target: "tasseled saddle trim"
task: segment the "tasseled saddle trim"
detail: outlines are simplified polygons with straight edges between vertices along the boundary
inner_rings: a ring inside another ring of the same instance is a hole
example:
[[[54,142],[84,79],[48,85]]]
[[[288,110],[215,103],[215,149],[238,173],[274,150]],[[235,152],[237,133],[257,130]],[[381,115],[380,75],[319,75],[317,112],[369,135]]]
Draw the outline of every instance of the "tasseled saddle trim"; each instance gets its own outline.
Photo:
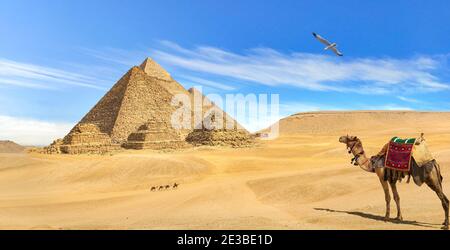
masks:
[[[395,170],[387,168],[385,168],[384,175],[384,180],[386,181],[390,181],[388,182],[393,183],[398,182],[396,181],[402,182],[403,178],[405,178],[407,174],[408,176],[407,183],[411,182],[410,181],[411,176],[409,172]]]

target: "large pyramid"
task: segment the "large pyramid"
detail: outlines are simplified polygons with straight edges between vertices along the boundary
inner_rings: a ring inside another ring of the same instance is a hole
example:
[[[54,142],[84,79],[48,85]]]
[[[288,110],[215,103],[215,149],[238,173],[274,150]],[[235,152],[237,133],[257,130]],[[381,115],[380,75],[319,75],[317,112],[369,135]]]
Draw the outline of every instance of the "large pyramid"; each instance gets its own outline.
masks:
[[[188,91],[171,77],[161,66],[148,57],[139,67],[132,67],[79,122],[62,141],[61,152],[74,154],[79,153],[92,153],[104,152],[121,147],[137,149],[150,148],[159,149],[184,147],[188,136],[194,129],[175,129],[171,127],[171,118],[177,107],[171,105],[172,100],[176,94],[184,94],[190,98],[192,107],[200,105],[203,107],[202,116],[212,107],[220,110],[227,121],[234,123],[234,128],[227,131],[248,135],[248,132],[233,119],[208,100],[199,92],[192,89]],[[195,113],[191,110],[192,128],[196,125],[197,131],[202,128],[202,124],[195,124]],[[201,104],[194,103],[194,97],[200,95]],[[204,123],[203,117],[200,122]]]

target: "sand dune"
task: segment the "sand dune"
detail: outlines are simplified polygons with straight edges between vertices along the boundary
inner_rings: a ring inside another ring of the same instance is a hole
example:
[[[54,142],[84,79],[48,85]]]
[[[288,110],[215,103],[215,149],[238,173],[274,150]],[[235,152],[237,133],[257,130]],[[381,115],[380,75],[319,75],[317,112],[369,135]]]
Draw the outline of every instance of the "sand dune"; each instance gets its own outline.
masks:
[[[447,131],[450,124],[450,112],[426,112],[404,111],[354,111],[352,112],[319,112],[301,113],[290,116],[280,121],[280,131],[282,135],[301,134],[324,134],[326,135],[358,132],[359,134],[364,133],[374,134],[372,133],[385,134],[391,132],[416,133],[420,131],[427,133],[438,133]],[[373,130],[377,127],[377,131]]]
[[[124,151],[106,156],[84,155],[0,154],[0,228],[29,229],[294,229],[439,229],[443,218],[443,212],[439,201],[434,193],[427,188],[404,183],[399,185],[404,219],[404,223],[384,222],[384,195],[376,176],[350,165],[350,158],[343,145],[338,143],[337,135],[349,133],[360,136],[368,154],[376,153],[385,142],[394,136],[413,137],[423,132],[434,155],[441,165],[444,178],[444,190],[450,195],[450,118],[448,113],[380,112],[327,112],[299,114],[281,120],[281,137],[274,141],[260,141],[256,147],[240,149],[200,147],[171,152],[145,151]],[[152,186],[171,184],[175,182],[180,183],[178,189],[150,192]],[[395,215],[395,206],[392,201],[392,214]]]

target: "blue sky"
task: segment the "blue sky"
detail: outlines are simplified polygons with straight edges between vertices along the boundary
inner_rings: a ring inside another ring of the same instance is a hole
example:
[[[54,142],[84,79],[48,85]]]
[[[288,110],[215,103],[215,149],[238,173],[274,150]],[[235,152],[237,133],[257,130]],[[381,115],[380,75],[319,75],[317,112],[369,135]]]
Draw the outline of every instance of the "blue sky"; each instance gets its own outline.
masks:
[[[186,87],[203,86],[204,92],[221,94],[234,93],[279,94],[282,116],[303,111],[327,110],[396,109],[445,111],[450,109],[450,3],[446,1],[260,1],[247,0],[219,1],[183,0],[154,1],[82,0],[74,1],[48,0],[34,1],[14,0],[0,0],[0,139],[13,139],[25,144],[46,144],[52,139],[64,135],[103,95],[131,66],[140,64],[147,56],[152,57],[171,73],[173,77]],[[323,50],[323,46],[311,36],[313,31],[336,43],[345,55],[341,59]]]

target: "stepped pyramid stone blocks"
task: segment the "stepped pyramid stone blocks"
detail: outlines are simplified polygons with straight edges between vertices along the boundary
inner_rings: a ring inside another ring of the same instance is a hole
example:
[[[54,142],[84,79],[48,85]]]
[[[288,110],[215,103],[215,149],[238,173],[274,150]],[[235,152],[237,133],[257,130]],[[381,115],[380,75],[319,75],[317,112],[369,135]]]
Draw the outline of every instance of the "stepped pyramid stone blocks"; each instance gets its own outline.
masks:
[[[219,129],[210,130],[204,129],[197,129],[192,132],[187,136],[186,141],[190,143],[195,146],[200,146],[204,145],[209,146],[220,146],[243,147],[248,147],[254,145],[254,137],[245,131],[239,130],[229,131],[231,130]]]
[[[186,139],[193,130],[196,121],[198,128],[202,128],[203,121],[202,117],[209,108],[215,107],[221,111],[225,119],[236,125],[231,129],[225,131],[229,134],[235,133],[240,138],[243,134],[248,135],[247,131],[224,112],[217,107],[199,92],[192,89],[188,91],[171,77],[159,64],[148,58],[139,66],[132,67],[100,100],[81,120],[62,141],[48,147],[48,152],[73,154],[82,153],[101,153],[111,150],[115,150],[121,147],[136,149],[152,148],[150,149],[179,148],[187,146]],[[192,127],[181,129],[173,129],[171,122],[172,115],[179,107],[173,106],[172,101],[177,94],[183,94],[191,104],[187,112],[191,117]],[[202,107],[200,119],[193,119],[195,114],[193,107]]]
[[[80,123],[63,139],[63,144],[59,146],[62,153],[71,154],[94,153],[103,153],[119,149],[120,145],[111,143],[111,138],[106,134],[101,132],[96,124]]]
[[[50,146],[44,147],[43,153],[52,154],[60,154],[61,152],[60,147],[63,143],[63,141],[62,139],[58,139],[54,141],[49,145]]]
[[[254,137],[244,128],[225,112],[212,102],[206,97],[202,95],[202,99],[202,103],[194,103],[193,107],[197,107],[202,104],[202,107],[201,117],[203,117],[200,124],[195,124],[194,130],[189,133],[186,137],[186,141],[195,146],[207,145],[208,146],[222,146],[243,147],[247,147],[254,144]],[[189,91],[195,100],[195,95],[201,95],[199,91],[192,87]],[[233,126],[226,126],[228,122]],[[192,121],[196,121],[194,117]]]
[[[153,119],[143,125],[135,132],[130,135],[126,144],[123,146],[128,149],[157,149],[155,150],[164,149],[178,149],[187,147],[188,145],[185,141],[183,136],[176,130],[172,128],[170,122],[165,121],[162,119]]]
[[[204,118],[203,122],[205,126],[201,129],[196,129],[190,133],[189,133],[185,140],[195,146],[205,145],[210,146],[221,146],[244,147],[248,147],[254,144],[254,137],[245,130],[240,129],[236,128],[232,129],[226,129],[222,127],[222,124],[218,123],[216,115],[219,110],[218,108],[215,112],[211,112]]]
[[[186,129],[179,129],[181,135],[185,137],[191,132],[194,127],[195,123],[194,116],[195,116],[194,111],[194,88],[187,90],[180,84],[173,79],[168,72],[167,72],[158,64],[148,57],[139,67],[148,75],[158,80],[158,83],[172,95],[172,97],[179,95],[184,95],[190,99],[191,105],[188,109],[191,109],[190,114],[191,112],[191,124],[190,128]],[[200,94],[198,100],[203,101],[204,96],[199,92],[197,90],[196,94]],[[201,108],[196,110],[202,110]]]
[[[99,102],[79,123],[89,123],[98,124],[101,132],[109,135],[114,143],[125,143],[129,135],[134,132],[143,124],[156,115],[156,111],[163,111],[166,116],[170,116],[175,109],[171,104],[172,95],[158,83],[158,78],[149,76],[139,67],[133,67]]]

